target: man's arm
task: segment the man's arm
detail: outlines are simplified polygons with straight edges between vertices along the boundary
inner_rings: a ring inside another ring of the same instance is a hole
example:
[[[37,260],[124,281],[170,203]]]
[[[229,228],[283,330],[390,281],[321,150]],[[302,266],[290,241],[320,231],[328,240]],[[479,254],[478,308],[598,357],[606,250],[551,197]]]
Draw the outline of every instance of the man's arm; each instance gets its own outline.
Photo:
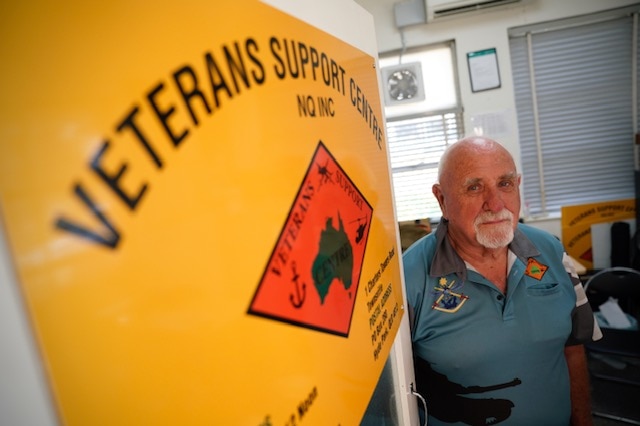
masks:
[[[592,426],[591,401],[589,379],[589,375],[587,367],[587,361],[583,345],[565,346],[565,355],[569,371],[571,396],[571,426]]]

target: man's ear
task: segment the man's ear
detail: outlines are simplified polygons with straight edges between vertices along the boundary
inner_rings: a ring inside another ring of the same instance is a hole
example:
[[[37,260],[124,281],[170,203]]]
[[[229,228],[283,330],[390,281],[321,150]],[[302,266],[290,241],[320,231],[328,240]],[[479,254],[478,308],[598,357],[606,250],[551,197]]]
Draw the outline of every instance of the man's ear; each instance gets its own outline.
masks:
[[[439,204],[442,214],[443,217],[446,218],[446,210],[445,206],[444,197],[440,184],[437,183],[432,186],[432,192]]]

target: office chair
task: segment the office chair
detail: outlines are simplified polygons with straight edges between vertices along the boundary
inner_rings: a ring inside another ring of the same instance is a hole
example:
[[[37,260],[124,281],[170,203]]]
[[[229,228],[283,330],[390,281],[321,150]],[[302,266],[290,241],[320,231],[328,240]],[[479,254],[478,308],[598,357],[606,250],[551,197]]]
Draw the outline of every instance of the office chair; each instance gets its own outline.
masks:
[[[640,332],[637,327],[626,329],[618,329],[601,326],[603,336],[601,340],[585,344],[586,351],[592,358],[600,360],[613,368],[602,368],[596,363],[589,363],[589,372],[592,377],[600,380],[632,386],[631,390],[634,394],[640,390],[633,390],[640,386],[639,374],[629,374],[637,369],[640,364]],[[585,290],[594,312],[598,312],[600,306],[611,297],[617,299],[618,304],[624,313],[637,319],[640,313],[640,271],[626,267],[617,266],[604,269],[591,276],[585,284]],[[613,416],[605,410],[594,410],[593,415],[606,418],[612,418],[625,423],[640,425],[639,420],[617,415]],[[637,405],[629,409],[637,412]]]
[[[585,284],[585,291],[594,311],[598,311],[598,307],[611,297],[615,298],[623,311],[637,319],[640,313],[640,271],[631,268],[618,266],[604,269],[591,276]],[[640,331],[636,329],[618,329],[602,327],[603,338],[596,342],[592,342],[586,345],[588,351],[614,355],[640,358]]]

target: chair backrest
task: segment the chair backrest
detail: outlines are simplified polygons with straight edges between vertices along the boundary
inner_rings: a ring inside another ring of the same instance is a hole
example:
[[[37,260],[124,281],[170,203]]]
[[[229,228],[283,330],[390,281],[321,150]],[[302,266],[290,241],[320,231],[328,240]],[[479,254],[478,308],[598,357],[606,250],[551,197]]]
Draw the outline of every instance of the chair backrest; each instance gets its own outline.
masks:
[[[631,236],[629,223],[620,221],[612,224],[610,232],[611,234],[611,266],[616,266],[631,267]]]
[[[595,292],[614,297],[628,297],[635,298],[640,297],[640,271],[631,268],[618,266],[607,268],[597,272],[589,278],[585,285],[585,292]]]
[[[612,267],[599,271],[586,281],[584,288],[594,312],[610,297],[616,298],[621,309],[627,314],[640,321],[640,271],[626,267]],[[585,344],[589,351],[631,357],[640,357],[640,329],[617,329],[603,327],[603,339]]]

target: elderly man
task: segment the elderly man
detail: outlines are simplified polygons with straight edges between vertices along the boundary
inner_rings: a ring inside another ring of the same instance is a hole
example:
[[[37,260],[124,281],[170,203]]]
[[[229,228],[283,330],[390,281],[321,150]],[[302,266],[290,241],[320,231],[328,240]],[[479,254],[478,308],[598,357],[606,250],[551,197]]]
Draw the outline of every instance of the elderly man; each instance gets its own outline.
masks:
[[[442,219],[435,232],[417,242],[404,253],[403,258],[418,390],[426,399],[429,425],[456,424],[565,425],[591,425],[589,385],[583,343],[601,337],[581,284],[559,240],[546,232],[518,223],[520,208],[520,176],[508,151],[494,140],[471,136],[453,144],[441,158],[438,181],[432,189],[442,211]]]

